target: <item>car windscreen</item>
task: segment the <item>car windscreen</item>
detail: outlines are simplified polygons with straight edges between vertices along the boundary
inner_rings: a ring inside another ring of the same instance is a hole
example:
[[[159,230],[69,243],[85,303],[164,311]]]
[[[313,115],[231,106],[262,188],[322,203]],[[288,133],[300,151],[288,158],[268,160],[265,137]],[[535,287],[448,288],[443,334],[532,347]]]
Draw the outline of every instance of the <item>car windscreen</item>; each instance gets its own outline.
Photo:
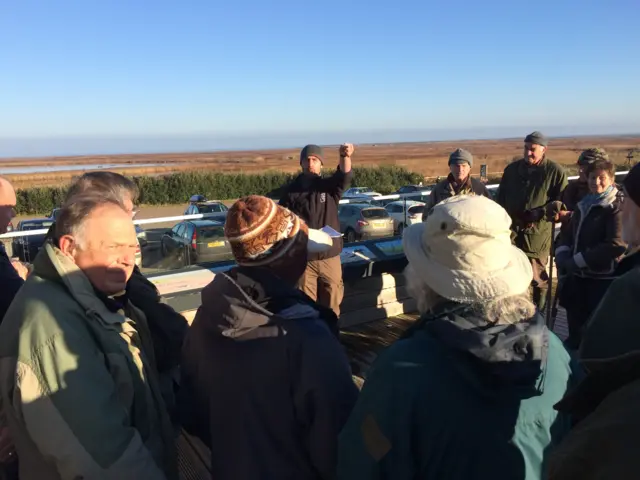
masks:
[[[410,207],[408,210],[409,214],[414,215],[418,215],[423,213],[424,211],[424,205],[417,205]]]
[[[203,205],[199,205],[198,207],[199,213],[220,213],[220,209],[221,210],[219,205],[212,204],[210,205],[205,204]]]
[[[385,209],[381,208],[368,208],[362,210],[362,214],[363,218],[371,219],[378,218],[388,218],[389,216],[388,212]]]

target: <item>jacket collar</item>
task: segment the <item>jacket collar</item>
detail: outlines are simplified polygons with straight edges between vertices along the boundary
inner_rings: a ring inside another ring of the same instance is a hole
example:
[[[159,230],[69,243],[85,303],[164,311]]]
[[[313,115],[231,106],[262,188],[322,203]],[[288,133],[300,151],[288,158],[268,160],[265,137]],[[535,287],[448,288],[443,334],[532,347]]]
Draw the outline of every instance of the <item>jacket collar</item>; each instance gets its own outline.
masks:
[[[34,274],[48,280],[62,284],[74,300],[82,306],[89,314],[94,313],[100,316],[105,322],[111,324],[122,323],[126,320],[123,315],[109,309],[106,304],[100,297],[84,272],[68,257],[50,242],[45,242],[43,248],[34,261]]]

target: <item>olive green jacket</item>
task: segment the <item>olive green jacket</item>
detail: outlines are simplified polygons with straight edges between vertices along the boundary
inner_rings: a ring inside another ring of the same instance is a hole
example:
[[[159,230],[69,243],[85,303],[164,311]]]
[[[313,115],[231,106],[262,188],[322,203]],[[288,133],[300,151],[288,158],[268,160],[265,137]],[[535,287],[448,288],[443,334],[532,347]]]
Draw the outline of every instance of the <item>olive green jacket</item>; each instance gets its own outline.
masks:
[[[160,391],[148,327],[142,312],[129,304],[125,306],[128,316],[121,310],[111,309],[99,298],[85,274],[55,247],[47,243],[34,261],[34,270],[14,299],[0,327],[0,396],[4,424],[9,426],[19,459],[21,480],[108,479],[164,480],[177,478],[173,432]]]
[[[505,168],[499,187],[497,201],[509,214],[512,220],[513,239],[516,246],[523,250],[526,255],[532,258],[544,258],[549,256],[551,242],[552,224],[548,221],[544,217],[530,225],[522,218],[526,211],[538,209],[553,201],[561,200],[562,194],[568,183],[566,171],[558,164],[546,158],[541,163],[535,166],[529,166],[524,159],[513,162]]]

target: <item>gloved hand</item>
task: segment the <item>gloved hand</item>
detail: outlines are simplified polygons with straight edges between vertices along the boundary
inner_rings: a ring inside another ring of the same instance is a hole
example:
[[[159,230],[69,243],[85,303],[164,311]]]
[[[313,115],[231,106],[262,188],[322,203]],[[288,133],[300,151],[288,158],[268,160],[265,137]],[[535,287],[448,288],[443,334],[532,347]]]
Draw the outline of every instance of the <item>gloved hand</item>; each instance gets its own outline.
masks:
[[[570,275],[574,273],[579,270],[579,268],[576,263],[572,256],[571,258],[570,258],[566,261],[563,263],[562,268],[566,273],[566,274]]]
[[[572,256],[570,251],[564,251],[557,254],[556,255],[555,259],[557,268],[559,269],[563,269],[564,264],[571,260]]]
[[[545,217],[547,221],[552,222],[556,222],[560,220],[560,212],[567,210],[564,205],[561,201],[553,201],[546,205],[545,210]]]
[[[534,209],[524,211],[521,216],[522,220],[525,225],[536,223],[542,219],[545,215],[545,207],[539,207]]]

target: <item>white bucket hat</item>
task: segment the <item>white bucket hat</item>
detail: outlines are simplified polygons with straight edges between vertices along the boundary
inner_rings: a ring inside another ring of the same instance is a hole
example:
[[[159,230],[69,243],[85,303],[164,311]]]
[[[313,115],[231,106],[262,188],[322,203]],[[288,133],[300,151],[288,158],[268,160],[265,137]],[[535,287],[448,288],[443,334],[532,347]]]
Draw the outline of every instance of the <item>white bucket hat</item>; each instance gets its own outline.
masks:
[[[404,252],[415,273],[440,296],[461,303],[479,302],[525,293],[533,278],[532,268],[526,255],[511,243],[511,219],[505,210],[497,203],[483,196],[470,196],[462,195],[449,198],[436,205],[424,223],[415,224],[404,230],[403,239]]]

